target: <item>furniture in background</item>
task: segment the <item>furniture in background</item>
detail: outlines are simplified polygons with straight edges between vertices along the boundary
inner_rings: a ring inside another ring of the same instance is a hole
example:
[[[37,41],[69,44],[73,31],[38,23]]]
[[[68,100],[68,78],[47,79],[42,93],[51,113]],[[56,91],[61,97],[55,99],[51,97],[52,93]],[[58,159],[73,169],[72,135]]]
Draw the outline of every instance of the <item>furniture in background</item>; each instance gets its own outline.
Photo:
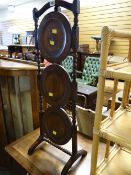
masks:
[[[82,84],[78,84],[77,93],[77,99],[78,97],[77,102],[77,104],[86,108],[90,109],[95,110],[96,104],[97,91],[97,87],[95,87],[87,85]]]
[[[122,102],[123,98],[123,91],[121,91],[116,94],[115,106],[115,110],[117,110],[120,106]],[[108,103],[108,109],[110,109],[111,108],[112,98],[113,97],[109,98]],[[131,92],[129,95],[129,104],[131,104]]]
[[[107,62],[109,67],[111,64],[123,63],[121,62],[127,62],[127,57],[118,56],[114,55],[109,55],[108,57],[108,61]]]
[[[93,110],[85,108],[82,107],[77,105],[76,110],[77,126],[78,124],[78,131],[86,136],[90,137],[91,139],[93,136],[93,128],[94,122],[95,112]]]
[[[20,44],[20,34],[16,33],[13,33],[12,36],[12,44]]]
[[[90,53],[89,46],[89,44],[83,44],[79,45],[79,50],[77,51],[81,52]]]
[[[71,75],[73,71],[73,56],[67,56],[67,58],[66,59],[62,61],[61,65],[63,66],[61,67],[64,67],[68,74],[69,73]]]
[[[28,63],[28,64],[19,63],[15,60],[7,58],[6,59],[2,58],[0,60],[0,154],[3,158],[4,159],[0,159],[0,165],[3,164],[3,163],[6,158],[4,147],[7,144],[13,141],[31,131],[39,126],[39,112],[38,107],[39,103],[38,102],[37,81],[37,67]]]
[[[84,66],[85,61],[88,56],[91,57],[100,57],[100,53],[92,53],[85,51],[81,50],[83,51],[80,50],[76,53],[78,54],[77,59],[77,69],[78,71],[82,71]]]
[[[77,89],[77,105],[78,105],[87,109],[87,108],[93,110],[95,110],[96,104],[97,91],[97,87],[95,87],[87,85],[82,84],[78,84]],[[70,112],[72,108],[72,106],[70,102],[65,106],[65,110],[70,114]]]
[[[79,84],[83,84],[92,86],[96,86],[98,81],[98,73],[99,69],[100,59],[99,57],[87,57],[84,64],[84,68],[83,69],[81,73],[80,71],[81,77],[82,78],[78,78],[76,79]]]
[[[0,46],[0,56],[3,56],[8,57],[8,47],[4,46]]]
[[[78,84],[80,83],[78,83],[77,94],[77,104],[79,104],[79,105],[84,107],[87,108],[95,110],[96,103],[97,89],[96,87],[90,86],[83,83]],[[61,65],[65,68],[67,72],[71,75],[73,66],[73,58],[72,56],[68,56],[64,61],[63,60]],[[92,66],[92,62],[94,62],[94,58],[90,58],[92,59],[89,58],[89,61],[88,63],[90,64],[89,67],[91,65],[91,68]],[[94,63],[97,64],[97,61]],[[90,63],[90,61],[91,59],[91,64]],[[96,68],[97,66],[94,67]],[[93,69],[95,70],[97,69]],[[88,77],[88,74],[87,75]]]
[[[23,53],[22,46],[20,45],[8,45],[8,54],[11,59],[13,57],[13,53],[15,53],[15,58],[17,54],[20,53],[21,53],[23,57]]]
[[[8,45],[8,52],[9,58],[12,58],[14,53],[15,59],[17,55],[18,58],[18,54],[21,54],[21,58],[25,59],[24,58],[24,53],[28,52],[35,49],[35,46],[33,45],[22,45],[16,44],[18,45]]]
[[[26,31],[26,45],[35,45],[35,40],[34,33],[36,32],[32,31]]]
[[[100,57],[100,54],[90,54],[86,52],[80,51],[78,52],[77,61],[77,71],[82,71],[83,70],[85,61],[88,56],[91,57]],[[66,72],[70,72],[68,73],[72,72],[73,66],[72,68],[73,64],[73,58],[72,53],[68,56],[67,57],[64,61],[62,61],[61,65],[68,71]]]
[[[108,102],[111,97],[112,97],[114,86],[114,80],[110,79],[105,79],[104,95],[104,100],[103,105],[107,107],[108,106]],[[124,86],[124,82],[120,81],[118,81],[117,93],[123,90]]]
[[[16,167],[16,165],[14,169],[13,175],[19,175],[23,168],[31,175],[59,175],[63,166],[68,159],[70,159],[68,155],[55,148],[49,144],[45,143],[42,143],[36,150],[32,156],[27,155],[28,149],[31,145],[37,138],[39,134],[39,129],[36,129],[36,130],[32,132],[12,143],[7,146],[6,145],[6,150],[11,157],[12,157],[11,162],[12,163],[13,163],[12,159],[19,163],[21,167],[20,172],[15,173]],[[79,142],[78,149],[82,148],[87,150],[88,152],[87,156],[81,161],[80,166],[75,166],[75,163],[73,166],[70,172],[68,173],[71,175],[89,175],[90,169],[90,156],[92,145],[92,140],[90,140],[84,137],[79,133],[78,134],[78,140]],[[105,148],[105,144],[101,143],[101,149],[99,153],[99,155],[100,161],[103,154],[103,149]],[[66,149],[67,148],[71,149],[71,143],[70,143],[66,145]]]
[[[77,94],[77,104],[86,108],[92,109],[95,110],[96,103],[97,89],[95,86],[96,86],[97,82],[98,73],[99,63],[99,58],[87,57],[87,62],[86,60],[85,64],[82,77],[84,78],[85,75],[85,80],[81,80],[80,78],[77,78],[78,83]],[[62,63],[61,65],[65,68],[67,72],[71,75],[72,71],[73,62],[73,58],[72,56],[68,56]],[[66,107],[71,109],[70,105],[69,103]],[[90,79],[92,81],[86,81],[88,80],[86,79]],[[90,86],[91,83],[91,85],[94,85],[94,86]],[[93,76],[94,78],[91,77]]]
[[[76,110],[76,115],[78,127],[78,131],[86,136],[90,137],[88,138],[93,138],[93,131],[94,123],[95,115],[95,111],[90,109],[84,108],[82,107],[77,105]],[[103,118],[104,120],[107,116],[106,114],[103,114]]]
[[[8,161],[8,159],[4,150],[4,148],[7,143],[6,130],[6,126],[4,120],[4,116],[2,107],[3,103],[2,105],[2,100],[1,89],[0,92],[0,154],[2,159],[0,159],[0,166],[4,167],[7,163]]]
[[[100,53],[101,47],[100,48],[101,44],[100,42],[101,40],[101,36],[97,35],[95,35],[90,38],[93,38],[96,42],[96,47],[94,53]]]
[[[93,133],[93,143],[91,161],[91,170],[90,175],[97,175],[99,174],[104,175],[117,175],[115,174],[123,175],[127,175],[131,174],[131,168],[130,164],[131,160],[131,108],[129,104],[129,95],[131,83],[131,32],[119,31],[113,29],[109,27],[105,26],[102,30],[102,45],[100,73],[98,87],[97,101],[96,110]],[[109,42],[110,38],[117,38],[121,39],[125,39],[129,41],[129,45],[128,62],[126,63],[121,63],[115,64],[107,68],[108,54],[109,48],[110,43]],[[114,86],[113,90],[111,106],[110,111],[107,118],[102,122],[102,112],[104,97],[105,78],[111,78],[114,82]],[[115,104],[118,82],[119,80],[123,80],[124,84],[123,97],[121,105],[119,109],[115,111]],[[100,137],[106,139],[106,143],[105,156],[97,168],[98,158],[99,141]],[[110,142],[114,142],[114,147],[110,147]]]

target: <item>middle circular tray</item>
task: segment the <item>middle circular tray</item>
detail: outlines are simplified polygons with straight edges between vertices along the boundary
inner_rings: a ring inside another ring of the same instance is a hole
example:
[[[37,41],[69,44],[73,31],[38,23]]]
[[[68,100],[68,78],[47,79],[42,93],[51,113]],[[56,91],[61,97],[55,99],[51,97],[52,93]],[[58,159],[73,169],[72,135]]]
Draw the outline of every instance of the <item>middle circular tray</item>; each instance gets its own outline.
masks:
[[[66,105],[68,103],[71,96],[71,80],[70,76],[63,67],[57,64],[53,64],[48,66],[42,71],[41,78],[41,86],[43,95],[45,98],[46,102],[53,106],[56,106],[60,107]]]

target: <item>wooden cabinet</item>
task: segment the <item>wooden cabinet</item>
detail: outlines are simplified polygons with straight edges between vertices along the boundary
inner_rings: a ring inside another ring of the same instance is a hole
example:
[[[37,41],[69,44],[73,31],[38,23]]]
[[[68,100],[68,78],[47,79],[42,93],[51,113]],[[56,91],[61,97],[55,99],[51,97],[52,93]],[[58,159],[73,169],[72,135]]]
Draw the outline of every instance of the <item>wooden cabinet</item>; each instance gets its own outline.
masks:
[[[1,155],[2,159],[0,159],[0,165],[3,166],[5,165],[8,160],[7,159],[6,154],[4,150],[4,147],[7,143],[6,131],[6,127],[4,123],[4,118],[2,104],[3,106],[2,102],[2,98],[1,93],[0,91],[0,157]]]
[[[38,111],[39,105],[38,101],[37,80],[37,66],[26,64],[16,62],[18,61],[13,61],[9,59],[0,59],[0,151],[3,151],[3,155],[4,153],[4,147],[6,144],[11,142],[31,131],[39,126],[39,109]]]
[[[116,174],[123,175],[127,175],[131,174],[131,168],[130,164],[131,160],[131,108],[129,104],[129,95],[131,83],[131,32],[117,31],[112,29],[108,27],[104,27],[102,31],[102,45],[101,62],[100,71],[97,100],[95,120],[94,124],[93,137],[93,142],[91,168],[91,175],[118,175]],[[129,40],[129,44],[128,63],[121,63],[115,64],[107,68],[107,60],[109,48],[110,40],[113,37],[119,37],[119,39],[124,38]],[[114,85],[111,106],[108,116],[105,120],[101,122],[102,118],[102,109],[103,105],[104,95],[105,79],[110,77],[114,81]],[[103,160],[97,168],[97,165],[99,138],[101,137],[106,139],[106,145],[105,156]],[[123,98],[122,102],[119,108],[115,111],[115,103],[118,84],[119,79],[124,81]],[[110,145],[113,141],[114,145],[112,148]]]
[[[9,45],[8,48],[8,54],[11,59],[14,52],[15,54],[15,58],[17,54],[20,53],[23,55],[24,53],[28,51],[36,49],[35,48],[35,46],[33,45],[22,45],[17,44],[13,45]]]

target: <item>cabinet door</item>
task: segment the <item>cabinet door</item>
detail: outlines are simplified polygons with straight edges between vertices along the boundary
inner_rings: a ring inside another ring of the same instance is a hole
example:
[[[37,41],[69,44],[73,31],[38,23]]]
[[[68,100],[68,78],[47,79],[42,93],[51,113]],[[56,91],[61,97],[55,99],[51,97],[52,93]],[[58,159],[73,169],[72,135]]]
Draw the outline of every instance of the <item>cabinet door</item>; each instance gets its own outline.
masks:
[[[8,143],[9,143],[24,135],[33,130],[33,121],[32,112],[33,114],[32,107],[31,94],[30,77],[26,76],[7,76],[9,77],[3,76],[4,77],[0,76],[1,86],[2,101],[3,101],[2,107],[4,115],[4,123],[6,127],[6,133],[8,141]]]
[[[6,155],[4,148],[7,143],[6,132],[4,122],[4,118],[3,113],[2,104],[1,89],[0,91],[0,158],[1,156],[0,161],[0,166],[2,166],[6,165],[7,159],[5,155]]]

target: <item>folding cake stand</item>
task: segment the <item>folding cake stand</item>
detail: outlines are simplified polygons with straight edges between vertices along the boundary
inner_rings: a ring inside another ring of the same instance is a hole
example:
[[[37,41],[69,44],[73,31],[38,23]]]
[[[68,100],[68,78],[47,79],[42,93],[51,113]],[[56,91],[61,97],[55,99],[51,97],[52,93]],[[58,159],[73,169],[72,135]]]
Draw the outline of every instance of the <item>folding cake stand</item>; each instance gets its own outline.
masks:
[[[74,0],[72,4],[65,1],[55,0],[56,1],[51,1],[44,5],[39,11],[35,7],[33,10],[33,17],[35,25],[35,46],[37,51],[36,53],[36,57],[38,64],[38,83],[40,106],[39,116],[40,128],[40,134],[38,138],[32,145],[28,151],[29,156],[34,152],[36,147],[43,141],[47,142],[70,156],[70,158],[63,168],[61,175],[66,175],[73,164],[78,158],[86,156],[87,152],[83,150],[78,151],[77,146],[77,137],[76,114],[76,98],[77,94],[76,71],[76,66],[77,52],[79,44],[79,37],[78,16],[80,12],[80,4],[79,0]],[[69,75],[59,64],[65,59],[70,52],[71,48],[73,51],[73,74],[72,79]],[[63,7],[73,12],[74,18],[74,24],[72,28],[66,17],[60,12],[60,7]],[[63,108],[70,101],[72,105],[72,117],[69,117]],[[49,13],[42,19],[38,30],[38,21],[40,16],[51,7],[54,7],[54,11]],[[43,69],[40,67],[41,58],[45,59],[52,63],[52,64]],[[63,148],[61,145],[65,145],[70,140],[72,140],[72,152]],[[43,99],[48,103],[48,107],[45,111],[43,108]]]

